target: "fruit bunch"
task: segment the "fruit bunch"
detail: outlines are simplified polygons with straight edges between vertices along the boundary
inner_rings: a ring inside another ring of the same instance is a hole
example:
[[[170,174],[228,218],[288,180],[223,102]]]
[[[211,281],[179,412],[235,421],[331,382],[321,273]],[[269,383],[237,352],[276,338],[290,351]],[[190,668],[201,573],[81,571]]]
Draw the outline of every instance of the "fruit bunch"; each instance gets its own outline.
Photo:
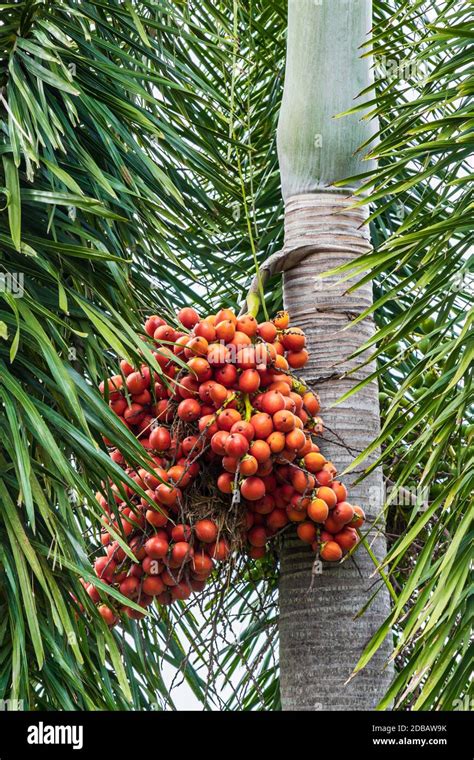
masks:
[[[290,325],[288,313],[281,312],[271,321],[259,322],[250,314],[237,316],[229,309],[201,318],[193,308],[183,308],[172,323],[154,315],[146,319],[144,338],[162,372],[153,371],[145,362],[135,368],[122,359],[119,372],[99,387],[110,406],[145,449],[150,467],[135,471],[125,460],[121,452],[104,439],[113,460],[122,467],[136,487],[110,482],[96,496],[103,513],[102,543],[106,554],[95,559],[95,575],[146,609],[155,597],[161,605],[184,599],[203,588],[217,564],[242,551],[255,560],[265,556],[272,538],[295,522],[297,535],[323,560],[337,561],[355,546],[364,517],[362,509],[349,503],[346,487],[336,479],[336,467],[321,454],[315,439],[323,432],[319,398],[292,373],[308,362],[304,331]],[[119,611],[135,619],[145,614],[125,605],[118,611],[102,601],[95,585],[83,583],[108,625],[116,623]],[[119,534],[126,540],[133,560],[114,537]]]

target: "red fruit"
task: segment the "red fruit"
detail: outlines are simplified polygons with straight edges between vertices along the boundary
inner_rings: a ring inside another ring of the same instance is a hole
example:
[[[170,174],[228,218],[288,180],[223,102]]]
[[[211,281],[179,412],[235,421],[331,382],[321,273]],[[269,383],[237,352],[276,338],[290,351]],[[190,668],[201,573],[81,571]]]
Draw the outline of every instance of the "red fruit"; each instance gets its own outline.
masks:
[[[235,366],[231,364],[227,364],[215,371],[214,378],[217,382],[223,385],[227,388],[234,386],[237,381],[237,370]]]
[[[199,592],[203,591],[206,585],[206,580],[201,580],[194,578],[190,578],[189,580],[189,584],[194,592]]]
[[[184,355],[185,348],[189,340],[189,336],[187,334],[181,336],[177,338],[173,347],[173,352],[176,356],[183,357]]]
[[[104,604],[98,606],[98,611],[101,616],[106,624],[111,627],[117,622],[117,617],[111,608]]]
[[[166,589],[164,592],[156,597],[157,600],[160,605],[170,605],[173,601],[173,599],[171,593],[169,589]]]
[[[237,324],[236,326],[238,331],[242,332],[251,337],[255,336],[257,333],[258,324],[254,316],[249,314],[238,317]]]
[[[163,342],[174,342],[177,337],[178,337],[174,328],[169,325],[165,324],[158,327],[155,331],[153,335],[154,340],[157,344],[161,344]]]
[[[198,424],[199,432],[204,434],[207,438],[211,438],[218,430],[216,418],[214,414],[206,414],[200,418]]]
[[[323,467],[327,460],[321,453],[315,452],[309,452],[304,458],[304,464],[307,470],[312,473],[317,473],[323,469]]]
[[[249,446],[249,442],[247,438],[243,435],[239,433],[231,433],[226,440],[225,445],[225,450],[227,455],[231,457],[239,459],[247,453]]]
[[[212,520],[208,519],[204,519],[197,522],[194,527],[196,536],[201,542],[206,543],[212,543],[216,541],[218,533],[218,527]]]
[[[184,600],[188,599],[192,592],[192,588],[186,581],[181,581],[175,585],[172,589],[171,594],[173,599],[178,600]]]
[[[344,552],[349,551],[356,545],[358,541],[358,537],[357,533],[352,527],[346,527],[334,535],[334,540],[341,548]]]
[[[275,325],[271,322],[263,322],[258,325],[257,329],[257,333],[265,342],[271,343],[275,340],[277,333],[277,329]]]
[[[257,474],[263,477],[269,475],[273,468],[273,464],[271,460],[269,459],[262,463],[259,463]]]
[[[239,348],[243,346],[250,346],[252,342],[249,337],[249,336],[243,333],[236,329],[234,336],[230,342],[230,345],[235,346]]]
[[[151,337],[153,336],[156,329],[160,326],[165,324],[165,322],[160,316],[154,315],[148,318],[145,323],[145,330],[147,334]]]
[[[178,405],[177,412],[178,417],[182,420],[188,422],[196,421],[199,417],[201,412],[201,407],[198,401],[194,399],[185,399]]]
[[[320,486],[327,486],[333,481],[333,477],[329,471],[325,469],[323,469],[316,474],[316,480]]]
[[[217,325],[220,321],[228,320],[232,321],[235,326],[237,323],[237,318],[232,310],[227,308],[223,308],[217,313],[215,317],[215,324]]]
[[[252,506],[255,511],[255,513],[264,515],[269,514],[274,510],[275,506],[275,501],[271,494],[266,493],[262,498],[252,503]]]
[[[242,373],[239,378],[238,384],[239,388],[242,392],[250,394],[254,393],[258,390],[261,381],[259,373],[254,369],[245,369]]]
[[[191,453],[196,454],[201,451],[203,445],[196,434],[192,436],[188,436],[184,438],[181,444],[183,453],[186,456]]]
[[[190,372],[195,375],[199,383],[203,383],[209,380],[212,376],[212,370],[210,365],[206,359],[200,356],[194,356],[187,362]]]
[[[194,552],[192,548],[188,542],[182,541],[177,543],[172,547],[171,554],[171,562],[178,567],[192,559]]]
[[[180,485],[183,489],[191,482],[193,478],[192,474],[188,472],[187,467],[183,464],[176,464],[169,468],[168,473],[168,478],[169,482],[175,485]]]
[[[239,368],[243,370],[252,370],[257,371],[258,377],[258,385],[255,392],[261,383],[261,375],[256,369],[257,365],[259,362],[259,354],[258,347],[251,345],[239,345],[237,349],[236,363]],[[235,337],[232,343],[235,343]]]
[[[285,447],[286,443],[285,434],[279,431],[275,431],[267,437],[267,442],[271,449],[272,453],[277,454],[283,451]]]
[[[337,502],[342,502],[347,500],[348,494],[346,487],[339,481],[334,481],[330,484],[335,493],[337,498]]]
[[[208,380],[201,383],[198,390],[201,401],[205,404],[211,405],[213,403],[211,397],[210,392],[213,386],[217,384],[212,380]]]
[[[226,454],[226,450],[225,446],[226,442],[229,437],[229,433],[225,430],[220,430],[214,434],[211,439],[211,447],[212,451],[221,456],[223,456]]]
[[[252,441],[255,436],[255,432],[253,427],[251,423],[241,420],[234,424],[230,430],[230,433],[239,433],[245,436],[248,441]]]
[[[285,448],[291,451],[299,452],[305,446],[306,442],[306,437],[303,431],[297,428],[286,434],[285,444]]]
[[[271,455],[271,451],[270,447],[266,441],[260,439],[251,441],[249,449],[249,454],[256,458],[259,464],[263,464],[269,460]]]
[[[330,533],[335,534],[342,530],[345,524],[337,520],[333,517],[331,512],[326,520],[324,524],[325,529],[329,531]]]
[[[317,497],[325,501],[328,505],[329,509],[333,509],[337,503],[337,498],[335,492],[329,487],[325,486],[318,488],[316,493]]]
[[[248,540],[251,546],[257,547],[261,547],[265,546],[268,537],[265,528],[260,526],[256,526],[251,528],[247,535]]]
[[[230,431],[233,425],[237,422],[241,420],[241,416],[239,412],[235,409],[231,408],[227,408],[217,415],[217,424],[220,430]]]
[[[140,423],[143,419],[145,413],[142,405],[135,403],[129,405],[124,412],[124,419],[130,424],[135,425]]]
[[[208,545],[208,549],[207,550],[209,555],[219,561],[223,561],[227,559],[230,553],[230,547],[225,539],[220,539],[220,540]]]
[[[189,542],[192,534],[191,526],[184,524],[178,524],[172,527],[171,536],[174,542]]]
[[[313,475],[302,470],[296,467],[291,467],[291,482],[294,488],[298,493],[303,494],[308,494],[314,489],[315,485],[315,480]]]
[[[317,523],[324,523],[327,518],[328,518],[329,510],[327,503],[319,498],[315,498],[317,499],[313,499],[308,507],[308,517],[312,520]]]
[[[193,355],[205,357],[207,356],[208,349],[209,345],[207,340],[201,336],[197,336],[189,339],[186,345],[184,352],[185,357],[188,358],[192,357]]]
[[[140,587],[140,581],[138,577],[133,576],[129,576],[119,585],[119,590],[122,595],[130,599],[136,598],[138,595]]]
[[[297,532],[298,536],[303,542],[311,544],[315,541],[317,534],[317,530],[313,523],[305,521],[300,523],[297,527]]]
[[[171,422],[173,418],[173,412],[171,407],[166,399],[163,399],[153,406],[153,411],[157,419],[166,422]]]
[[[198,396],[199,384],[198,380],[191,375],[186,375],[180,379],[176,389],[179,396],[184,399],[196,398]]]
[[[211,558],[203,550],[199,550],[201,551],[196,552],[193,559],[193,568],[195,572],[201,576],[208,576],[212,571],[213,567],[213,563]]]
[[[354,511],[354,516],[351,521],[350,525],[355,528],[360,528],[363,524],[365,520],[365,514],[362,508],[357,505],[353,507]]]
[[[120,396],[121,397],[109,401],[109,405],[112,410],[115,414],[122,417],[128,405],[126,399]]]
[[[291,412],[284,409],[273,414],[273,424],[275,429],[279,431],[287,433],[294,429],[295,425],[295,415]]]
[[[216,340],[216,331],[214,325],[207,321],[201,321],[195,325],[193,331],[196,336],[202,337],[206,339],[210,343]]]
[[[326,541],[322,546],[320,551],[320,555],[323,560],[328,561],[339,561],[342,557],[342,550],[340,546],[334,541]]]
[[[300,522],[305,521],[307,516],[305,510],[301,511],[297,510],[290,506],[289,505],[286,509],[287,516],[291,522]]]
[[[317,415],[320,409],[319,397],[311,392],[308,391],[304,394],[303,399],[303,404],[308,413],[312,416]]]
[[[266,554],[266,548],[264,547],[259,547],[251,546],[249,550],[248,551],[249,556],[253,559],[259,559],[263,558]]]
[[[86,589],[87,593],[94,603],[98,603],[100,600],[100,596],[98,591],[96,587],[91,584],[87,584]]]
[[[173,506],[177,501],[180,494],[180,489],[175,487],[170,486],[165,483],[161,483],[156,489],[156,495],[160,503],[169,506]]]
[[[209,393],[210,399],[218,410],[226,400],[228,395],[228,389],[223,385],[212,380],[212,384],[210,388]]]
[[[240,466],[240,474],[247,477],[253,475],[255,475],[259,467],[259,464],[256,458],[250,455],[245,455],[241,461]]]
[[[289,519],[285,509],[275,509],[267,516],[266,521],[267,528],[273,533],[274,533],[280,530],[288,524]]]
[[[235,474],[236,473],[239,460],[230,456],[224,456],[222,460],[222,465],[224,469],[227,472]]]
[[[283,395],[277,390],[270,390],[263,394],[261,402],[261,407],[262,411],[270,415],[274,415],[275,413],[284,409],[285,407],[285,399]]]
[[[289,352],[287,355],[287,361],[290,367],[297,369],[302,368],[307,362],[309,358],[309,355],[306,349],[303,348],[300,352]]]
[[[274,319],[272,320],[275,326],[279,330],[283,330],[287,328],[289,324],[289,313],[285,310],[280,310],[276,315]]]
[[[350,523],[354,516],[354,511],[353,507],[347,501],[342,501],[337,503],[332,513],[334,519],[345,524]]]
[[[113,461],[118,464],[124,464],[124,458],[120,451],[117,449],[110,453],[110,456]]]
[[[189,307],[185,307],[179,311],[177,316],[180,323],[186,328],[190,330],[199,322],[200,318],[197,312],[193,308]]]
[[[171,437],[170,433],[168,429],[164,427],[157,427],[151,431],[149,437],[150,447],[158,451],[166,451],[170,448],[171,444]]]
[[[169,546],[168,542],[159,536],[153,536],[149,538],[145,544],[145,550],[148,556],[154,559],[161,559],[165,557],[168,552]]]
[[[140,372],[136,371],[128,375],[126,379],[126,385],[128,390],[132,395],[136,395],[142,393],[146,388],[147,383],[145,379]]]
[[[242,496],[249,501],[255,501],[262,498],[265,494],[265,485],[262,479],[258,477],[250,477],[243,480],[241,484],[240,489]]]
[[[288,330],[282,334],[280,339],[286,351],[300,352],[304,348],[306,341],[305,335],[301,329],[297,327],[293,327]]]
[[[168,570],[164,570],[161,574],[161,577],[166,586],[171,587],[172,587],[176,586],[178,581],[177,580],[172,573],[171,574]]]
[[[229,319],[223,320],[216,324],[215,331],[216,329],[216,336],[217,340],[222,341],[228,343],[233,340],[236,331],[235,326],[235,322]]]
[[[218,477],[217,482],[217,487],[222,493],[231,494],[233,489],[233,483],[234,477],[232,473],[224,472]]]
[[[250,422],[254,428],[256,437],[260,439],[267,439],[269,435],[273,432],[273,425],[272,418],[266,413],[257,413],[251,417]]]
[[[96,559],[94,565],[94,569],[97,576],[101,579],[107,581],[112,581],[113,577],[116,567],[116,562],[105,555]]]
[[[134,402],[139,404],[143,406],[146,406],[150,404],[152,400],[152,397],[149,391],[146,388],[142,393],[138,394],[134,394],[132,397]]]
[[[142,590],[146,595],[151,596],[156,596],[164,592],[166,588],[164,583],[160,576],[149,576],[143,580],[142,586]]]
[[[153,468],[155,474],[151,474],[144,471],[143,479],[146,485],[152,490],[157,488],[163,481],[167,481],[167,472],[160,466]]]

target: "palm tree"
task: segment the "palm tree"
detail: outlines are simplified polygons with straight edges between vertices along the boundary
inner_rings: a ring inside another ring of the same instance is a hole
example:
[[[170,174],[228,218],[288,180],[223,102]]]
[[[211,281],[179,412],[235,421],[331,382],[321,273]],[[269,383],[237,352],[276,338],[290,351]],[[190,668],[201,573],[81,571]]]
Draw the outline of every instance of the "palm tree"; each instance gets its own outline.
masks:
[[[169,2],[41,2],[22,0],[4,10],[0,35],[1,181],[5,200],[0,217],[1,262],[0,381],[2,438],[0,488],[1,529],[0,588],[2,655],[0,670],[0,699],[20,699],[29,709],[161,709],[175,706],[168,671],[183,675],[198,700],[208,708],[279,709],[280,701],[277,643],[279,564],[238,566],[231,592],[216,588],[195,607],[154,612],[150,620],[108,631],[84,592],[78,577],[91,578],[90,562],[98,548],[100,520],[93,493],[121,476],[104,452],[102,433],[127,452],[127,460],[143,465],[141,449],[115,419],[94,388],[110,372],[118,355],[136,358],[142,346],[138,332],[143,314],[195,301],[198,307],[240,303],[257,267],[282,247],[283,228],[276,146],[276,124],[283,83],[286,2]],[[359,440],[369,448],[349,465],[359,472],[364,461],[375,483],[380,464],[387,479],[406,489],[430,485],[428,507],[385,505],[390,548],[382,572],[394,598],[391,612],[360,658],[359,670],[373,658],[378,672],[384,656],[375,654],[391,628],[396,640],[396,674],[380,705],[450,708],[465,691],[469,675],[467,565],[469,550],[469,463],[472,429],[464,420],[469,397],[469,322],[465,321],[469,199],[466,166],[470,117],[464,98],[468,90],[469,36],[466,11],[451,1],[437,2],[427,17],[421,2],[373,2],[375,57],[404,62],[409,40],[410,60],[426,66],[422,80],[380,76],[355,107],[379,118],[378,142],[364,147],[379,164],[357,186],[370,206],[373,250],[345,261],[344,278],[355,273],[366,299],[373,279],[376,299],[359,317],[374,316],[378,331],[357,351],[374,371],[356,385],[342,377],[333,385],[368,398],[377,376],[382,389],[382,430]],[[324,182],[361,172],[358,158],[348,169],[347,156],[327,174],[311,169]],[[272,312],[281,305],[282,289],[276,274],[262,307]],[[367,139],[358,119],[342,118],[353,138]],[[348,86],[346,102],[327,105],[327,114],[349,108],[357,92]],[[365,574],[370,563],[360,549],[354,559]],[[333,430],[345,433],[346,413],[339,413]],[[283,690],[284,706],[303,705],[299,696],[291,697]],[[226,624],[216,637],[213,622],[217,612]],[[359,347],[358,326],[343,334]],[[354,665],[360,642],[345,660],[346,670]],[[230,625],[237,616],[241,625],[237,641]],[[367,371],[357,358],[357,381]],[[353,68],[368,76],[353,54]],[[312,257],[298,269],[316,265]],[[287,299],[293,275],[287,274]],[[363,296],[347,296],[360,305]]]
[[[289,0],[285,84],[278,128],[279,159],[285,207],[285,242],[281,257],[272,259],[284,270],[284,304],[297,322],[308,332],[312,360],[303,373],[308,383],[319,391],[326,430],[321,450],[335,463],[349,464],[356,454],[365,450],[379,433],[380,425],[377,381],[372,380],[355,396],[334,407],[338,399],[372,374],[375,364],[364,362],[364,354],[354,360],[350,358],[375,333],[372,316],[358,322],[350,330],[352,320],[372,306],[372,283],[368,280],[353,293],[347,293],[342,275],[324,276],[326,271],[349,263],[370,250],[365,205],[353,210],[352,186],[334,184],[363,171],[363,156],[356,150],[373,136],[373,122],[362,122],[356,115],[335,121],[334,116],[345,110],[357,93],[371,85],[371,57],[359,58],[359,48],[365,43],[371,26],[371,1],[348,4],[343,0],[320,4],[307,0]],[[390,596],[381,578],[374,583],[372,558],[364,551],[337,567],[325,566],[313,579],[313,588],[309,590],[313,557],[309,549],[290,537],[283,547],[280,592],[280,655],[282,706],[287,709],[374,709],[390,684],[391,670],[384,666],[391,653],[390,636],[358,678],[345,685],[366,644],[390,612]],[[385,541],[380,511],[383,503],[382,469],[378,466],[359,484],[350,483],[350,498],[363,505],[372,528],[365,538],[378,561],[385,559]],[[372,597],[370,605],[363,616],[354,616]],[[374,454],[361,465],[366,468],[376,459]]]

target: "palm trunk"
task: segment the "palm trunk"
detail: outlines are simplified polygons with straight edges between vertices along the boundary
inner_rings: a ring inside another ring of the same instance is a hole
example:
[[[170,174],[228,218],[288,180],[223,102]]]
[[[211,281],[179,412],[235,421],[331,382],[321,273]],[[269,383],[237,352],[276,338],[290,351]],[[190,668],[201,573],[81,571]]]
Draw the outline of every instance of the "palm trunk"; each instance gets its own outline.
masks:
[[[349,209],[351,189],[334,190],[333,183],[370,168],[354,151],[372,135],[370,125],[353,116],[335,120],[331,117],[350,107],[355,96],[370,83],[370,59],[361,60],[359,48],[366,39],[372,21],[370,0],[289,0],[288,40],[285,88],[278,130],[278,147],[285,208],[285,248],[280,266],[284,271],[284,299],[293,323],[302,327],[308,336],[310,360],[303,373],[306,381],[320,394],[326,431],[320,449],[340,470],[373,440],[379,429],[378,387],[371,381],[356,396],[331,409],[333,402],[374,369],[360,366],[349,378],[343,373],[362,362],[347,359],[374,331],[373,320],[366,319],[347,330],[350,321],[372,303],[372,289],[369,282],[351,294],[346,294],[347,284],[338,276],[316,280],[317,275],[352,259],[369,248],[368,227],[361,228],[367,209]],[[321,574],[315,575],[309,592],[314,554],[297,539],[287,538],[282,549],[280,597],[280,655],[282,706],[287,710],[345,710],[374,709],[387,687],[392,672],[384,666],[392,648],[388,639],[365,669],[345,685],[368,640],[390,612],[389,596],[379,578],[372,578],[374,564],[362,546],[353,558],[338,566],[324,564]],[[356,476],[346,478],[352,503],[362,505],[371,524],[381,509],[383,495],[381,470],[376,468],[360,485],[350,486]],[[384,556],[385,542],[378,523],[369,540],[377,557]],[[380,590],[364,615],[354,618],[378,587]]]

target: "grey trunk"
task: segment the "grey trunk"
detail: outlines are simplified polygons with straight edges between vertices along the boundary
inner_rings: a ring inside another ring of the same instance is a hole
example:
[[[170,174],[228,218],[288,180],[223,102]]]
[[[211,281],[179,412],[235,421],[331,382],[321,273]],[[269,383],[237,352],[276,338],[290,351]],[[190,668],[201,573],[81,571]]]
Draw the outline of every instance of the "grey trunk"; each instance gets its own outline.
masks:
[[[370,283],[347,295],[347,286],[338,275],[316,280],[316,276],[354,258],[369,247],[367,227],[360,228],[367,209],[349,210],[351,189],[337,190],[331,184],[369,168],[354,151],[372,135],[371,127],[354,116],[334,120],[334,115],[350,107],[356,94],[370,83],[370,59],[360,60],[360,45],[366,41],[371,24],[371,3],[361,0],[289,0],[288,42],[285,87],[278,131],[278,144],[283,193],[285,200],[285,249],[277,264],[284,272],[284,300],[293,324],[303,327],[308,337],[310,360],[301,375],[320,394],[325,431],[320,448],[340,471],[376,437],[380,426],[377,383],[367,384],[355,397],[331,409],[336,400],[374,368],[360,368],[348,378],[343,373],[362,362],[347,359],[374,331],[373,321],[369,318],[348,329],[349,322],[373,301]],[[286,710],[345,710],[374,709],[386,690],[393,671],[384,667],[392,649],[389,639],[361,673],[345,684],[368,641],[390,612],[390,598],[379,577],[371,577],[375,566],[364,548],[360,547],[353,558],[338,565],[324,564],[321,573],[313,576],[313,586],[310,591],[314,553],[296,538],[286,538],[282,551],[280,597],[280,656],[282,707]],[[356,475],[342,479],[349,488],[349,502],[363,506],[371,525],[383,503],[382,474],[378,468],[358,486],[350,486]],[[385,541],[379,523],[370,536],[373,551],[379,558],[385,555]],[[355,617],[376,590],[380,589],[364,615]]]

